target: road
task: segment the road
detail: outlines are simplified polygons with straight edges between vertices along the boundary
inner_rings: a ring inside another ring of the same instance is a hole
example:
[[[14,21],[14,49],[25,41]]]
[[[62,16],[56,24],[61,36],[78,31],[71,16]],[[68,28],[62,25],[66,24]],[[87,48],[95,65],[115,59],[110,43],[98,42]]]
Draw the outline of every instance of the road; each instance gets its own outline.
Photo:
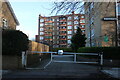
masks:
[[[51,80],[56,79],[54,80],[58,79],[62,79],[61,80],[65,79],[74,80],[72,79],[79,80],[94,80],[92,79],[97,80],[117,80],[112,78],[111,78],[104,74],[100,71],[99,66],[85,64],[69,63],[63,63],[53,62],[44,69],[36,69],[22,70],[18,70],[14,71],[11,73],[4,75],[3,76],[2,80],[46,80],[53,79]],[[65,61],[65,59],[68,60],[72,60],[72,58],[70,57],[68,57],[64,59]],[[37,68],[40,67],[39,65]]]

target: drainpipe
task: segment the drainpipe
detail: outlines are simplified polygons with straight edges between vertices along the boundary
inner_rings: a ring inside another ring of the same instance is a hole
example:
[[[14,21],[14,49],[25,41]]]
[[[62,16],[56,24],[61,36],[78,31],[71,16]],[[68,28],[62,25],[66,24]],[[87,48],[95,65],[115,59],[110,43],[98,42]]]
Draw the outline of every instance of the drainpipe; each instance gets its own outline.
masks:
[[[115,8],[116,20],[117,18],[116,22],[115,35],[115,47],[118,47],[118,29],[119,25],[118,18],[118,7],[117,0],[115,0]]]

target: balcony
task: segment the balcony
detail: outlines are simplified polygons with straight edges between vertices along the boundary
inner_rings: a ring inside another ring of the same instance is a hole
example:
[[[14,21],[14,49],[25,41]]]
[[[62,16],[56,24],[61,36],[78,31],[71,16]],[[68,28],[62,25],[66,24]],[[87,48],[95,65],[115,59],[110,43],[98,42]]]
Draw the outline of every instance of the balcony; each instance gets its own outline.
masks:
[[[80,23],[81,25],[85,25],[85,23]]]
[[[67,33],[60,33],[60,35],[67,35]]]
[[[60,22],[66,22],[66,19],[62,19],[64,20],[60,20]]]
[[[60,29],[60,31],[66,31],[68,29]]]
[[[67,43],[59,43],[59,45],[67,45]]]
[[[54,21],[45,21],[45,23],[52,23]]]
[[[60,38],[60,40],[68,40],[65,38]]]
[[[44,40],[52,41],[52,39],[45,38]]]
[[[60,26],[68,26],[65,24],[60,24]]]
[[[45,36],[52,36],[52,34],[45,34]]]

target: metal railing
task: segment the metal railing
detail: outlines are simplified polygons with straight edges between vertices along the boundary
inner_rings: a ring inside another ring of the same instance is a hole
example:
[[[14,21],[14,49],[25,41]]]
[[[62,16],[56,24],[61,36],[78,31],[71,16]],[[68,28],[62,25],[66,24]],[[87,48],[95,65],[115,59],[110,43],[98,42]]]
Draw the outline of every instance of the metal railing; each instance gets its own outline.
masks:
[[[73,63],[91,63],[100,65],[101,70],[102,69],[103,63],[103,53],[102,52],[100,53],[74,53],[64,52],[63,55],[55,55],[59,53],[57,52],[43,52],[35,51],[31,51],[31,53],[38,54],[42,54],[40,53],[47,54],[51,54],[50,59],[50,61],[42,68],[44,69],[52,62],[60,62]],[[76,55],[89,55],[98,56],[98,62],[85,62],[77,61],[76,57],[78,56]],[[54,57],[70,57],[73,56],[74,57],[73,61],[59,61],[61,60],[57,61],[53,60]],[[30,54],[26,52],[27,53],[23,52],[22,53],[22,63],[23,67],[26,67],[27,61],[27,54]],[[64,55],[65,54],[67,55]]]

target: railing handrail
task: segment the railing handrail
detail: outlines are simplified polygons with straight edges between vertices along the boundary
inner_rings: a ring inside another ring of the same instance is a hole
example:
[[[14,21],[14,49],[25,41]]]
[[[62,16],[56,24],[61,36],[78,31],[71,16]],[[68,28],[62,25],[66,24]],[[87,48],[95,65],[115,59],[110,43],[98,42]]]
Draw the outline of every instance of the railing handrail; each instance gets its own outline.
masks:
[[[72,52],[74,53],[70,52],[63,52],[63,54],[74,54],[87,55],[99,55],[99,53],[76,53]],[[34,51],[30,51],[33,53],[44,53],[53,54],[51,53],[57,54],[59,52],[46,52]]]

